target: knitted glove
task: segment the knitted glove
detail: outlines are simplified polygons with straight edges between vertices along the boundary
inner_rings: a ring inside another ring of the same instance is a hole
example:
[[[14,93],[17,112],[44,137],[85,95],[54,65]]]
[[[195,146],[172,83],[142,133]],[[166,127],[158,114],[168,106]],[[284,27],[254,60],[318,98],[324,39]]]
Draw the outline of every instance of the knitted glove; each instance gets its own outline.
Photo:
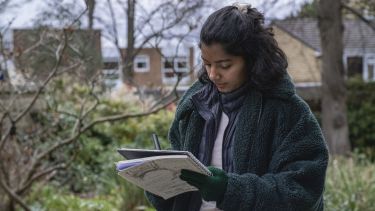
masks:
[[[212,176],[209,176],[185,169],[181,170],[180,178],[185,181],[189,184],[198,188],[201,194],[203,199],[207,201],[221,201],[227,188],[228,178],[227,174],[221,169],[213,167],[208,167],[212,174]]]

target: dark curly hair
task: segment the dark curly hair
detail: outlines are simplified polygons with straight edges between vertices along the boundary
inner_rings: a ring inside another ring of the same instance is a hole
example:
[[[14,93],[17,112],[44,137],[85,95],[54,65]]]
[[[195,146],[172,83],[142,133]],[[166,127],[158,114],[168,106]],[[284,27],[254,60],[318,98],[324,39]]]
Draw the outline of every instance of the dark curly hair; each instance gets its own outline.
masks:
[[[271,28],[264,27],[264,16],[254,8],[250,6],[246,6],[245,10],[241,9],[241,12],[237,6],[226,6],[212,13],[205,22],[201,30],[199,48],[203,44],[208,46],[215,43],[221,44],[226,52],[232,55],[244,57],[246,67],[248,71],[249,80],[252,86],[261,91],[265,91],[271,89],[286,73],[286,69],[288,65],[285,53],[279,48]],[[204,83],[209,82],[209,77],[203,65],[199,72],[199,80]]]

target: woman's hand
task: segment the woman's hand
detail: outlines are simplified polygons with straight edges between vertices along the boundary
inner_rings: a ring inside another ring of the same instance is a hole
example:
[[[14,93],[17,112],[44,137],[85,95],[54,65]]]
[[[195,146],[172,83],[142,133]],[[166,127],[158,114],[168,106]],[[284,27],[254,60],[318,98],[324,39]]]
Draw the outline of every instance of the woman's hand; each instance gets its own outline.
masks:
[[[212,174],[212,176],[208,176],[203,174],[188,170],[185,169],[181,170],[180,178],[185,181],[189,184],[199,189],[203,199],[207,201],[220,201],[222,200],[227,187],[228,177],[224,170],[213,167],[208,167]]]

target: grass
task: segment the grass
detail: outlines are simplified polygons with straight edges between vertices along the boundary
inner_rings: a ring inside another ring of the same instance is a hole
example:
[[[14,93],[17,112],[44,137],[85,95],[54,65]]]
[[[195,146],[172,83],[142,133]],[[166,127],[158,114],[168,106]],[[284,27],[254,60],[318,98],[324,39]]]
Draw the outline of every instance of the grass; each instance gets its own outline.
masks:
[[[332,211],[350,211],[375,210],[375,165],[372,163],[363,155],[353,154],[353,156],[349,158],[339,157],[331,158],[327,173],[325,189],[325,210]]]

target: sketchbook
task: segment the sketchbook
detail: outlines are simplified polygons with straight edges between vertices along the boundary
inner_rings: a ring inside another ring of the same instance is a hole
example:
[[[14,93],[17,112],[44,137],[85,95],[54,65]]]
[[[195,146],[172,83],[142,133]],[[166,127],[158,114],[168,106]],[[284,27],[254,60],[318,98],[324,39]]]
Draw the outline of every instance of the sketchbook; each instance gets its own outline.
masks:
[[[128,181],[136,185],[149,192],[166,199],[170,198],[185,192],[194,191],[198,189],[179,178],[181,169],[186,169],[207,175],[211,175],[211,173],[193,154],[187,151],[159,150],[129,149],[123,148],[118,150],[118,152],[127,159],[116,163],[116,168],[119,175]]]

